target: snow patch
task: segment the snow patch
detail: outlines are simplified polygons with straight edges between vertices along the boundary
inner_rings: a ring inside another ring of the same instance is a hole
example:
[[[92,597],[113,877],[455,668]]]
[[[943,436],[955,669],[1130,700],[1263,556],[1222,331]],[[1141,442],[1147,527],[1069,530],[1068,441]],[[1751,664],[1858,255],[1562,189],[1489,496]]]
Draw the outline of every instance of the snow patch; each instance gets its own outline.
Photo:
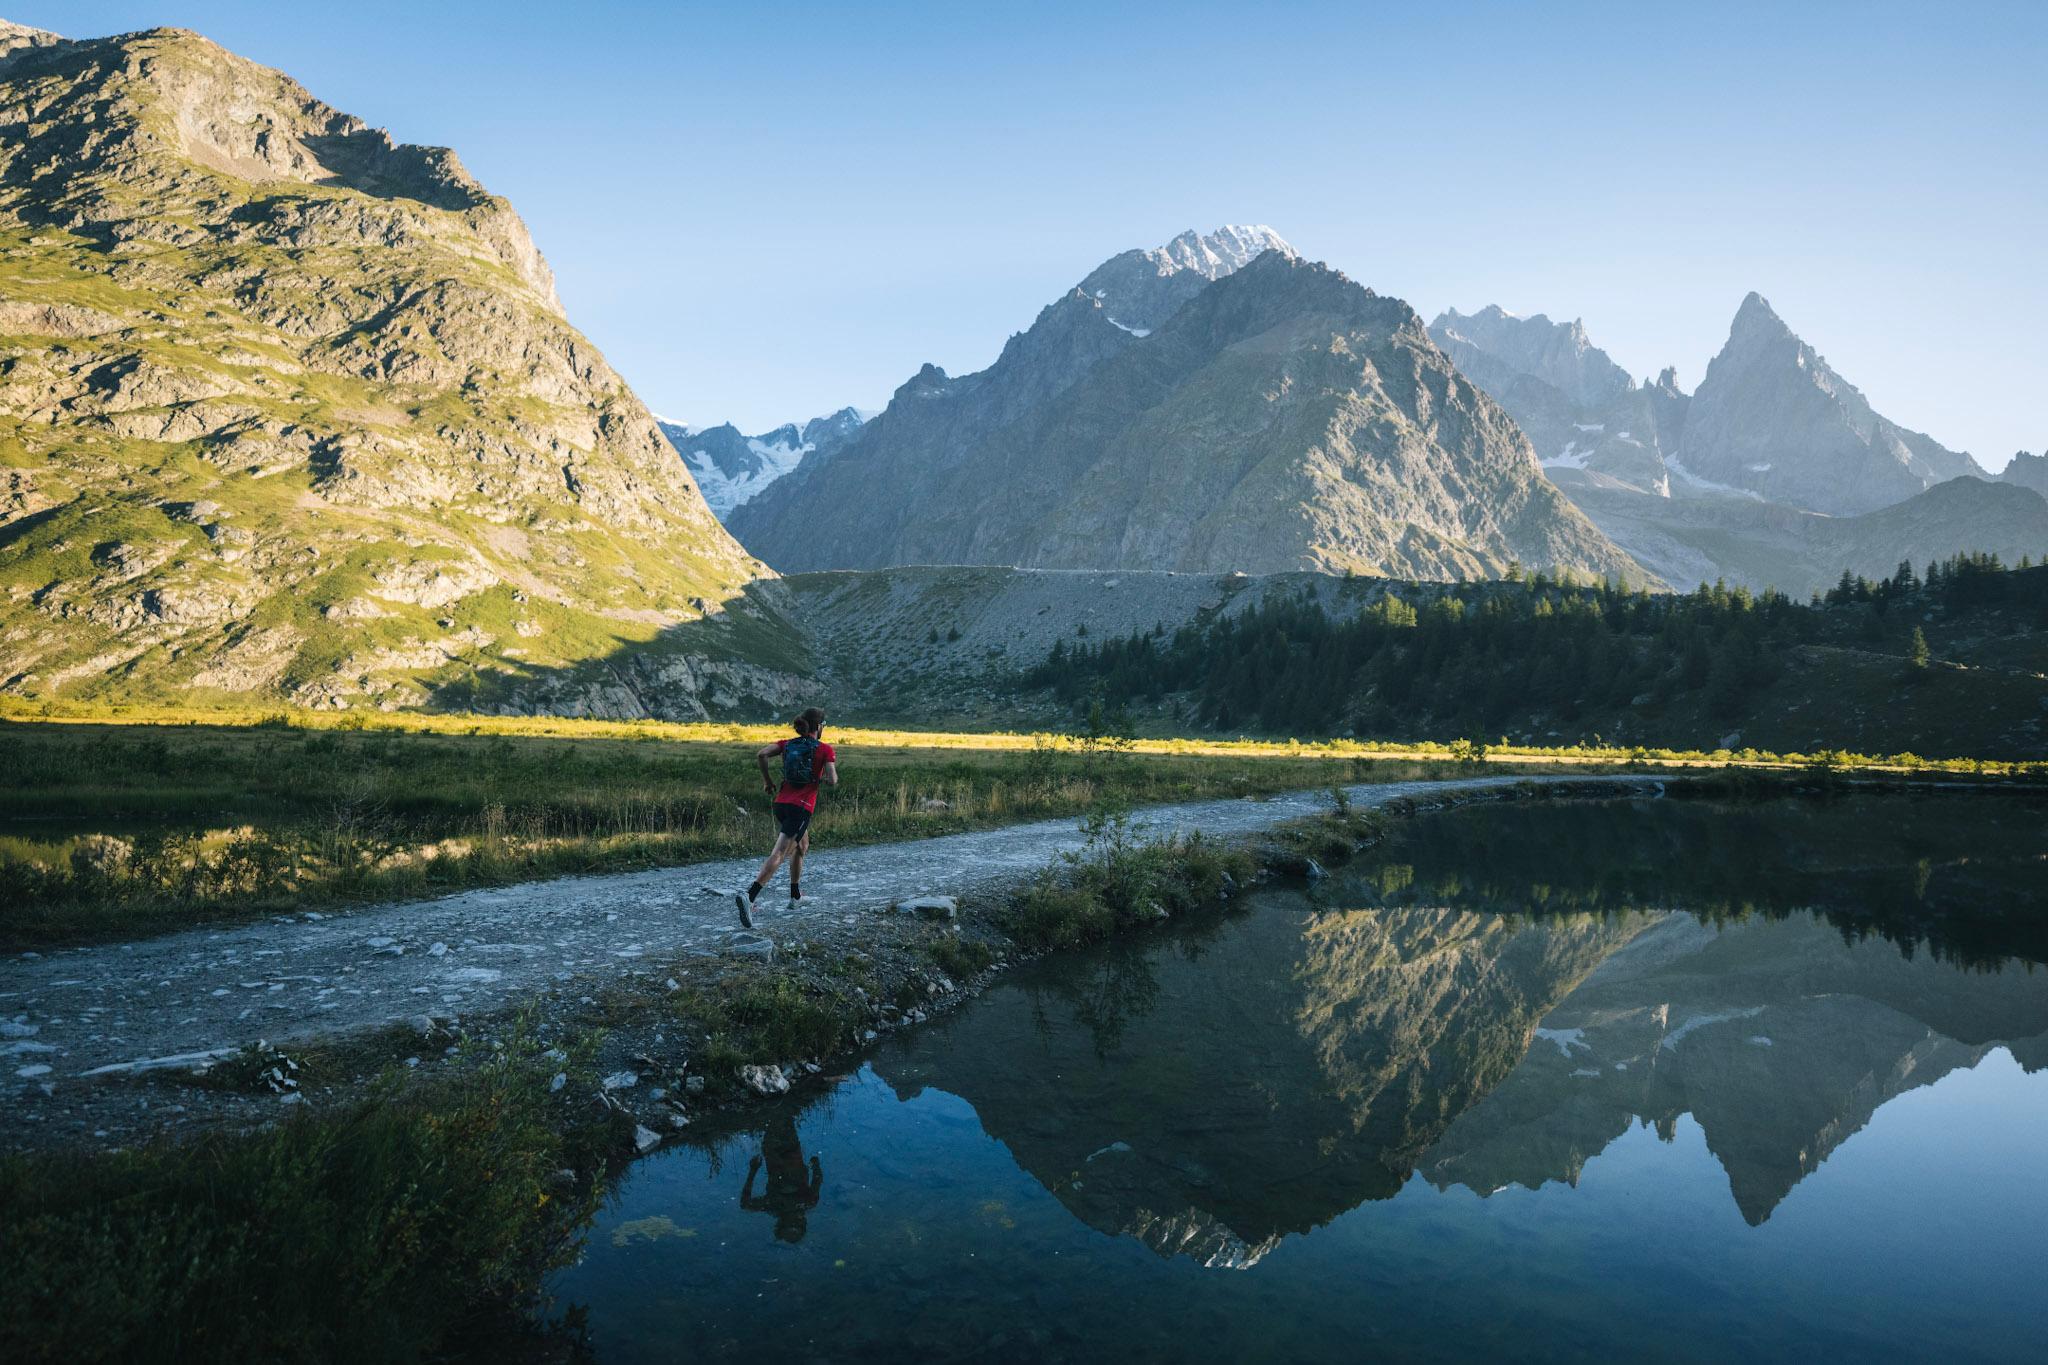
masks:
[[[1666,455],[1665,462],[1668,470],[1686,484],[1696,489],[1733,495],[1759,502],[1767,501],[1760,494],[1751,490],[1709,479],[1690,470],[1673,455]]]
[[[1563,1056],[1570,1057],[1574,1048],[1590,1051],[1590,1044],[1583,1042],[1583,1028],[1553,1029],[1538,1027],[1533,1034],[1534,1038],[1549,1041],[1555,1044]]]
[[[1143,338],[1151,335],[1151,329],[1131,326],[1124,324],[1112,317],[1105,314],[1106,319],[1114,326],[1138,338]]]
[[[1675,1049],[1681,1041],[1695,1031],[1718,1023],[1754,1017],[1762,1012],[1761,1005],[1745,1009],[1720,1012],[1713,1012],[1691,1016],[1659,1041],[1657,1050]]]

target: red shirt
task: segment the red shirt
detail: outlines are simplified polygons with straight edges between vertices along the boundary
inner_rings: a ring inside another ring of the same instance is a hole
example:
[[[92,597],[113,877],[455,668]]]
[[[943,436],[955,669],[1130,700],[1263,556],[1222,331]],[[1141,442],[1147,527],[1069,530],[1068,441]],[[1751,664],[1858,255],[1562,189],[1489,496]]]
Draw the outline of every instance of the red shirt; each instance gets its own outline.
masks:
[[[808,784],[796,785],[785,779],[775,795],[774,802],[797,805],[809,811],[815,811],[820,782],[815,780]],[[821,741],[814,752],[812,764],[813,779],[822,776],[825,766],[837,760],[832,746]],[[781,740],[775,746],[776,755],[781,755],[791,740]]]

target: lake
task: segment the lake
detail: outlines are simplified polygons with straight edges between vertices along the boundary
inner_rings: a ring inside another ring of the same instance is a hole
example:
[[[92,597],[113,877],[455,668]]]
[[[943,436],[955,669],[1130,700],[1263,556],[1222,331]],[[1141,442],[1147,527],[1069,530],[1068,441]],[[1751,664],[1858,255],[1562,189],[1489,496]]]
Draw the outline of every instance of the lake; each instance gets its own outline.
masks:
[[[1350,1361],[1381,1354],[1420,1359],[2039,1359],[2048,1315],[2048,812],[2039,804],[1961,795],[1736,803],[1666,800],[1490,805],[1421,817],[1314,887],[1265,887],[1223,910],[1122,944],[1021,967],[957,1013],[886,1042],[855,1070],[634,1165],[590,1232],[585,1256],[550,1282],[556,1313],[580,1312],[596,1359],[1176,1359]]]

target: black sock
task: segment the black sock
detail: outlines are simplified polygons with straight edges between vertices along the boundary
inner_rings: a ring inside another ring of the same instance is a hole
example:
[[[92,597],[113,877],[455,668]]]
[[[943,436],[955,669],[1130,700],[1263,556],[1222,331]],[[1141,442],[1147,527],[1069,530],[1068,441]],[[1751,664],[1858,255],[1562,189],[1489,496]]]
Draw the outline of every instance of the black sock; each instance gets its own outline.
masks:
[[[789,888],[789,898],[792,900],[797,900],[802,898],[800,889],[797,883],[792,881]]]
[[[747,894],[750,902],[757,900],[763,888],[762,883],[756,881],[750,884]]]

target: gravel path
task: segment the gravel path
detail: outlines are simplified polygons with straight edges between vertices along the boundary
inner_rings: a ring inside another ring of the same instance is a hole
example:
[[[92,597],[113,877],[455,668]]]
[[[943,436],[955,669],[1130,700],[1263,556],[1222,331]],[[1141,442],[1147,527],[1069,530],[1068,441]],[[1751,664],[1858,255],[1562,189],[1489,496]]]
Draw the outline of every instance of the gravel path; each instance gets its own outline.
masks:
[[[189,931],[135,942],[21,955],[0,963],[0,1089],[31,1093],[74,1078],[191,1066],[262,1038],[277,1042],[351,1033],[421,1016],[465,1016],[507,1007],[546,987],[570,981],[601,985],[682,955],[769,951],[768,937],[739,928],[730,892],[749,879],[759,860],[746,858],[626,874],[573,877],[324,914],[312,912],[231,927]],[[766,935],[827,927],[922,892],[968,897],[1016,884],[1081,842],[1072,818],[916,841],[817,851],[806,861],[807,898],[792,912],[779,884],[763,896],[757,922]],[[1304,792],[1263,800],[1225,800],[1152,807],[1137,812],[1147,838],[1188,831],[1227,836],[1264,830],[1329,807],[1328,792]],[[1516,784],[1582,781],[1574,778],[1495,777],[1354,786],[1353,803],[1366,808],[1401,798],[1464,793]]]

